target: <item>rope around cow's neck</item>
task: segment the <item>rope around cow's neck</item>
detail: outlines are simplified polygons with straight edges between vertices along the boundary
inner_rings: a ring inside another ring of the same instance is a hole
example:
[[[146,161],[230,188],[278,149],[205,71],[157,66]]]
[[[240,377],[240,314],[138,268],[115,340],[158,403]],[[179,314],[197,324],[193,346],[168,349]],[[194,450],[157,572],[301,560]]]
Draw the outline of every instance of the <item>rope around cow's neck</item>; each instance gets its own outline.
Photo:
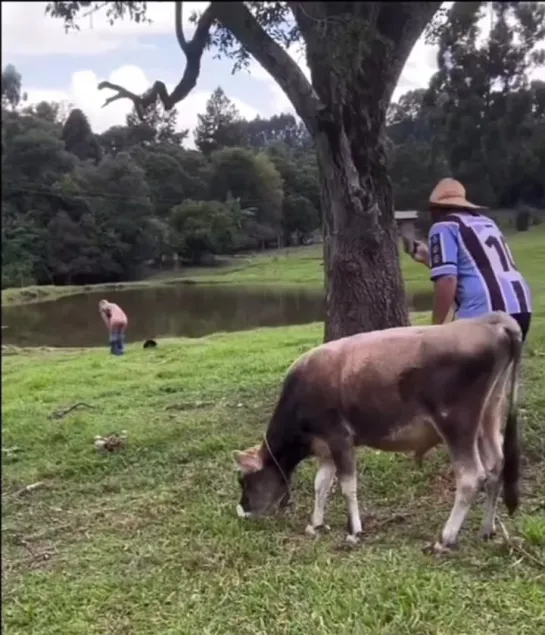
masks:
[[[264,442],[268,452],[279,471],[284,481],[286,486],[289,494],[290,488],[289,481],[286,475],[275,456],[272,451],[269,443],[267,439],[267,435],[265,433],[264,438]]]

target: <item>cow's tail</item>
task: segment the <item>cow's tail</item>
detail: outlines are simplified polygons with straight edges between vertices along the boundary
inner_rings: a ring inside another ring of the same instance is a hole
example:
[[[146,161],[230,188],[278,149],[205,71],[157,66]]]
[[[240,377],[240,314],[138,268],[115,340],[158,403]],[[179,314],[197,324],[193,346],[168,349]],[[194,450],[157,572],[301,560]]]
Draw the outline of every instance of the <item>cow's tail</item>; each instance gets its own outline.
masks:
[[[520,363],[522,351],[522,334],[519,328],[515,329],[507,327],[506,332],[509,337],[510,351],[510,366],[511,373],[507,420],[504,434],[503,451],[504,455],[503,476],[503,499],[509,514],[513,515],[518,507],[519,503],[520,454],[520,445],[518,425],[518,390]]]

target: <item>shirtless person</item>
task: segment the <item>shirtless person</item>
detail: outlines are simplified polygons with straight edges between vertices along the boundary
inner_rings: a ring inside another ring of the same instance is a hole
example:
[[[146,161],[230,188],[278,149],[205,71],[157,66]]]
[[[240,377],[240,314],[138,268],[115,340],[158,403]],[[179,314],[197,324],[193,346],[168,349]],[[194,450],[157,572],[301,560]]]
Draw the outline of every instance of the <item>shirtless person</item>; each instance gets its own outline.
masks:
[[[124,336],[128,321],[126,314],[117,304],[109,302],[104,299],[99,302],[99,312],[109,332],[110,340],[110,352],[115,355],[122,355],[124,352]]]

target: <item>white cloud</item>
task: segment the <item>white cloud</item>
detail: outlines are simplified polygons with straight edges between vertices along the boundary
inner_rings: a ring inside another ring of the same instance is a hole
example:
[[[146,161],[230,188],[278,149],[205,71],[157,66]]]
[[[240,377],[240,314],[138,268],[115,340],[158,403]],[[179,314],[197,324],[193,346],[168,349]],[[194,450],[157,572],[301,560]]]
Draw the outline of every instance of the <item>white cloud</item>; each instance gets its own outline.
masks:
[[[132,101],[125,99],[116,101],[106,107],[102,107],[106,98],[114,94],[108,90],[99,91],[97,85],[103,78],[98,78],[92,70],[81,70],[72,75],[70,87],[66,91],[34,89],[31,87],[26,90],[28,97],[27,104],[34,104],[43,100],[67,102],[80,109],[86,114],[94,132],[99,133],[114,125],[123,125],[127,114],[132,110]],[[203,113],[210,94],[208,91],[193,91],[186,99],[176,106],[179,114],[178,119],[179,129],[189,128],[192,132],[197,124],[197,115]],[[127,65],[118,68],[112,72],[108,80],[138,94],[143,92],[152,84],[139,66]],[[243,117],[252,119],[258,114],[257,110],[234,96],[232,101]],[[186,145],[193,147],[193,139],[191,134]],[[168,91],[172,90],[173,86],[167,86]]]
[[[138,36],[156,34],[168,34],[174,36],[174,2],[148,2],[148,16],[153,23],[136,23],[127,19],[116,22],[114,26],[109,25],[104,9],[79,20],[80,31],[65,34],[62,20],[45,15],[46,2],[8,2],[1,2],[2,28],[2,56],[17,55],[32,55],[73,54],[75,50],[79,56],[103,54],[114,50],[141,47]],[[189,17],[194,10],[201,11],[210,3],[204,2],[184,2],[184,25],[189,26]]]

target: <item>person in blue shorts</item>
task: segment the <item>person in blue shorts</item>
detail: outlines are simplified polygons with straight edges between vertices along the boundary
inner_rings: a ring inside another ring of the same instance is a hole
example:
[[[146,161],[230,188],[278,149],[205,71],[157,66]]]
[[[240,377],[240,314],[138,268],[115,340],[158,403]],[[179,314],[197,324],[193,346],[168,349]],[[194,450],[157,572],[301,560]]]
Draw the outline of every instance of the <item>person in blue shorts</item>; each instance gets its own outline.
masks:
[[[114,355],[124,355],[124,346],[125,334],[128,323],[128,319],[126,313],[116,304],[103,299],[99,303],[99,312],[108,330],[109,334],[110,352]]]
[[[465,188],[459,181],[446,177],[438,183],[430,196],[429,207],[433,223],[428,236],[428,245],[418,241],[405,240],[405,245],[413,259],[429,266],[434,287],[433,310],[433,324],[441,324],[446,321],[454,303],[456,318],[476,317],[498,310],[508,313],[519,323],[525,340],[529,330],[532,314],[532,299],[530,287],[517,267],[504,236],[495,222],[484,214],[485,209],[467,201]]]

